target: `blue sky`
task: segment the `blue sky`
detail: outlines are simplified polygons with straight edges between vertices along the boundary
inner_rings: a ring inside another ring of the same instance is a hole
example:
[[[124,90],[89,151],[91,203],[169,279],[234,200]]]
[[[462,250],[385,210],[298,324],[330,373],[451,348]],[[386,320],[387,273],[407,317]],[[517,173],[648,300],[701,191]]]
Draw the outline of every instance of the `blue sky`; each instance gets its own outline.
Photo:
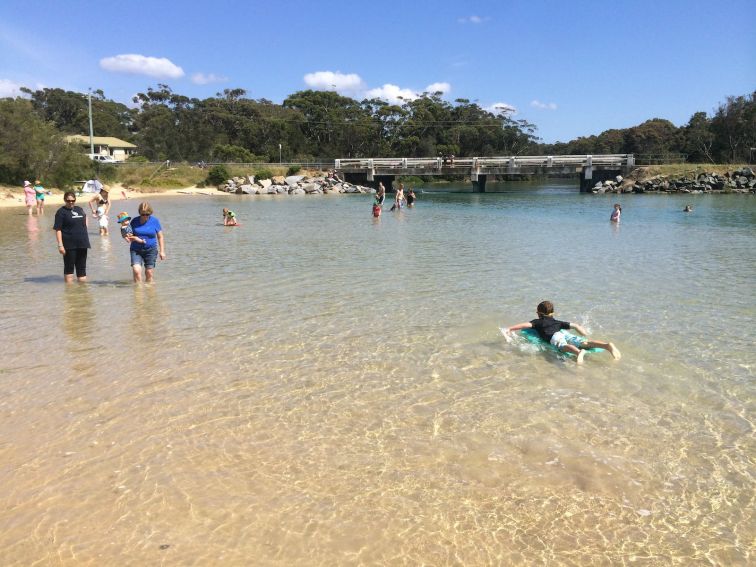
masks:
[[[84,92],[90,87],[103,90],[108,98],[128,103],[134,94],[163,82],[182,95],[204,98],[228,88],[245,88],[248,96],[280,102],[289,94],[307,88],[333,89],[354,98],[412,96],[429,88],[443,90],[445,99],[468,98],[487,108],[511,106],[515,118],[533,122],[544,142],[564,141],[610,129],[629,127],[658,116],[681,126],[697,111],[711,112],[730,95],[746,95],[756,90],[756,3],[752,0],[559,1],[519,0],[485,1],[285,1],[160,1],[86,2],[75,0],[3,0],[0,4],[0,96],[18,95],[18,87],[55,87]]]

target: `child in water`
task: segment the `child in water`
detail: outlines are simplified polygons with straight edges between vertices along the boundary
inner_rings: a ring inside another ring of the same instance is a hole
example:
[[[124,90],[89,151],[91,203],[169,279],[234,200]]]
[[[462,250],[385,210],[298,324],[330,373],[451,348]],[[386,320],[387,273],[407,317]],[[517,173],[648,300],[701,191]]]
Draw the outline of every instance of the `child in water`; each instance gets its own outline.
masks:
[[[130,225],[131,217],[125,212],[120,212],[117,218],[117,222],[121,225],[121,236],[128,242],[136,242],[142,244],[146,243],[144,240],[134,235],[132,227]]]
[[[109,223],[107,215],[106,208],[104,205],[98,205],[96,209],[95,216],[98,220],[99,231],[101,236],[108,235],[108,225]]]
[[[224,208],[222,212],[223,216],[223,222],[224,226],[234,226],[238,225],[235,213],[227,208]]]
[[[611,222],[619,223],[620,222],[621,212],[621,205],[617,203],[618,204],[614,204],[614,209],[611,214],[610,219]]]
[[[573,329],[585,337],[587,333],[583,327],[577,324],[557,320],[553,318],[554,306],[551,301],[543,301],[537,307],[538,318],[528,322],[518,324],[508,328],[507,331],[514,332],[523,329],[534,328],[541,338],[563,352],[577,355],[577,364],[582,364],[586,349],[595,348],[607,349],[617,361],[621,358],[621,353],[613,343],[588,339],[561,332],[565,329]]]

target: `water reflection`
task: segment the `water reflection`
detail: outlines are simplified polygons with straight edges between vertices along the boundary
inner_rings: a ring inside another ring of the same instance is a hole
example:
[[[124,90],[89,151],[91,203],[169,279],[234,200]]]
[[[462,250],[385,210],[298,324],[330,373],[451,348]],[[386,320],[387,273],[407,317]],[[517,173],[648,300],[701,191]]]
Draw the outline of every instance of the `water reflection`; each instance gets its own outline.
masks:
[[[96,349],[94,342],[96,335],[96,321],[95,296],[89,285],[85,284],[66,285],[62,293],[64,304],[62,314],[62,327],[68,339],[68,352],[80,354],[93,354]],[[80,371],[95,366],[93,364],[78,362],[74,368]]]
[[[32,260],[37,261],[39,260],[39,248],[38,244],[40,233],[38,218],[34,216],[28,216],[26,220],[27,242],[28,253]]]

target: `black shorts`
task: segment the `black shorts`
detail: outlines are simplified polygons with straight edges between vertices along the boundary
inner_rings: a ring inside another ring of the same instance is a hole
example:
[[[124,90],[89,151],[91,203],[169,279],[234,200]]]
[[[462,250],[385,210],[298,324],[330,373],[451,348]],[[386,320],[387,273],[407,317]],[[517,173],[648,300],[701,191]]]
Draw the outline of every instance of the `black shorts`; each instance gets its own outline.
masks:
[[[73,274],[75,269],[76,276],[80,278],[86,276],[87,248],[80,248],[70,249],[66,248],[66,252],[63,257],[64,263],[64,275],[68,275]]]

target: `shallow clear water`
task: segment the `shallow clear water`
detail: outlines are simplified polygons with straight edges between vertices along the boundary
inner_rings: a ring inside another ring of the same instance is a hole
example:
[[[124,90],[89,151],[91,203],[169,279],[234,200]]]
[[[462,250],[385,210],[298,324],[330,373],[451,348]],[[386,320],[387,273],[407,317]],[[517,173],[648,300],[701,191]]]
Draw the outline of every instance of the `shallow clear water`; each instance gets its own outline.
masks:
[[[0,371],[0,553],[4,565],[61,564],[303,565],[386,564],[744,565],[754,560],[754,284],[756,280],[756,205],[752,196],[624,196],[622,225],[607,222],[616,196],[579,195],[575,187],[550,184],[494,194],[421,194],[416,208],[371,218],[369,196],[241,197],[232,204],[243,226],[219,227],[225,197],[152,198],[165,230],[169,260],[158,264],[154,286],[131,285],[128,252],[112,224],[108,240],[91,233],[90,284],[65,286],[51,227],[54,210],[41,220],[24,216],[21,209],[0,211],[2,353]],[[503,336],[500,327],[534,318],[535,304],[544,299],[555,301],[558,317],[584,324],[595,338],[615,341],[624,355],[618,362],[605,353],[590,356],[582,367]],[[113,207],[135,213],[133,199]],[[687,201],[695,204],[693,215],[680,212]]]

